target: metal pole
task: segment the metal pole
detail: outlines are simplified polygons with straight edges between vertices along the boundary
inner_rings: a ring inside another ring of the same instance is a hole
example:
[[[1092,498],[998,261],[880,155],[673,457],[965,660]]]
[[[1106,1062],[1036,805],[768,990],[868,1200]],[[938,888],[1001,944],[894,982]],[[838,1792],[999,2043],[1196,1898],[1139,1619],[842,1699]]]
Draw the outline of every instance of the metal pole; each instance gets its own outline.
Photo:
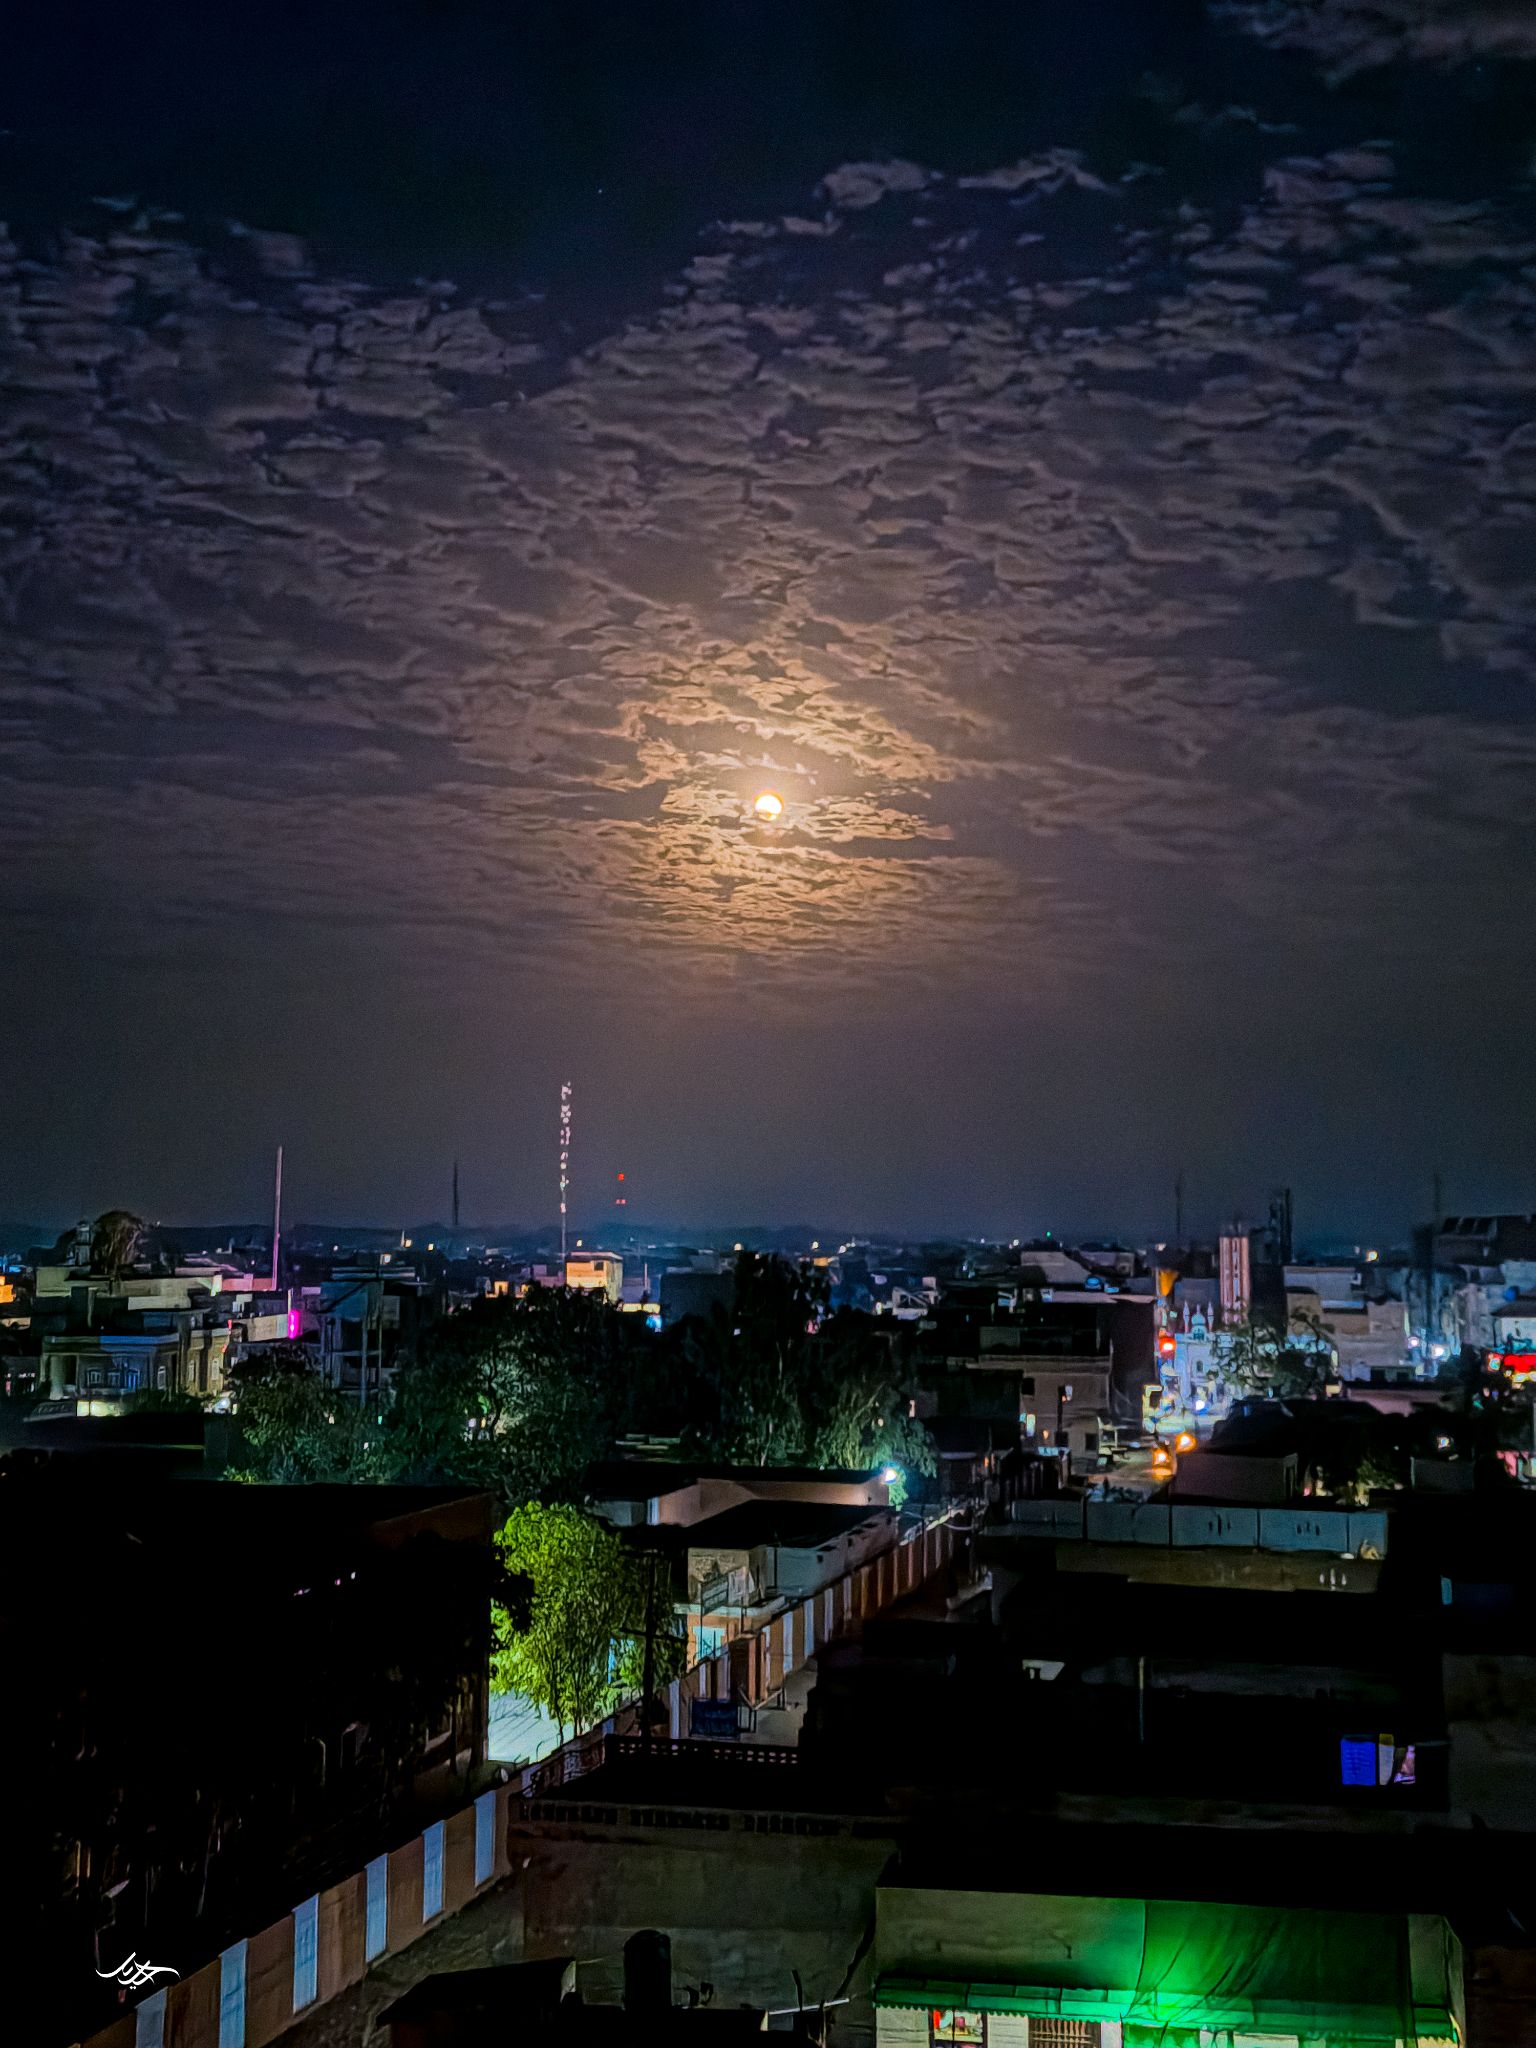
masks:
[[[642,1737],[647,1750],[650,1746],[652,1718],[652,1698],[655,1672],[654,1623],[655,1559],[654,1553],[647,1553],[647,1571],[645,1625],[642,1682]]]
[[[279,1257],[281,1233],[283,1161],[283,1146],[279,1144],[276,1151],[273,1236],[271,1266],[271,1290],[276,1291],[279,1284]]]

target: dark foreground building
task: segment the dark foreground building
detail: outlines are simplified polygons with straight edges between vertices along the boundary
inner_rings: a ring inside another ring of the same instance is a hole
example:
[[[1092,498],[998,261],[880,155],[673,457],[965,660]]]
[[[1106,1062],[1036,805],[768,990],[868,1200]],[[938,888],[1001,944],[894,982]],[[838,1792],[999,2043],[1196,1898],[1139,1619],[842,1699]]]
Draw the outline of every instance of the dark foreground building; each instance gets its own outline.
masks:
[[[110,1972],[128,1954],[186,1969],[464,1799],[485,1753],[492,1507],[489,1498],[445,1489],[270,1487],[169,1480],[138,1461],[76,1457],[0,1467],[0,1532],[8,1565],[0,1582],[0,1709],[8,1774],[0,1946],[6,1983],[48,1988],[44,1998],[7,2010],[7,2024],[36,2003],[37,2028],[7,2035],[16,2048],[83,2038],[122,2010]]]

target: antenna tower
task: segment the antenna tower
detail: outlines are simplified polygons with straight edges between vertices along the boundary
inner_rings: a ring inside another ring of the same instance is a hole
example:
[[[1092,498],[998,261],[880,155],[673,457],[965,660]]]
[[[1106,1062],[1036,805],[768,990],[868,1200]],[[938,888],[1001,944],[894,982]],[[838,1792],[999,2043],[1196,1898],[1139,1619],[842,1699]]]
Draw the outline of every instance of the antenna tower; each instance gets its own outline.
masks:
[[[567,1257],[567,1227],[571,1126],[571,1109],[572,1087],[568,1081],[561,1085],[560,1103],[559,1207],[562,1263]]]

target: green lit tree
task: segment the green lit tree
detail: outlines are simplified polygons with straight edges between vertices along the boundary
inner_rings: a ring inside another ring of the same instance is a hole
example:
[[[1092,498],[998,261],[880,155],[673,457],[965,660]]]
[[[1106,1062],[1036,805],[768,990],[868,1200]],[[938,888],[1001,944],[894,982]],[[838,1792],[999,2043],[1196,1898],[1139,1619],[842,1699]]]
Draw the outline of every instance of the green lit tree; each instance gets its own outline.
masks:
[[[516,1694],[549,1715],[563,1732],[568,1725],[578,1734],[606,1716],[624,1695],[640,1686],[649,1605],[656,1681],[665,1682],[681,1668],[684,1644],[674,1624],[664,1569],[634,1554],[611,1529],[570,1505],[529,1503],[511,1513],[495,1541],[505,1571],[531,1584],[531,1595],[522,1616],[497,1607],[492,1667],[492,1689]],[[648,1601],[648,1575],[654,1569],[657,1581]]]

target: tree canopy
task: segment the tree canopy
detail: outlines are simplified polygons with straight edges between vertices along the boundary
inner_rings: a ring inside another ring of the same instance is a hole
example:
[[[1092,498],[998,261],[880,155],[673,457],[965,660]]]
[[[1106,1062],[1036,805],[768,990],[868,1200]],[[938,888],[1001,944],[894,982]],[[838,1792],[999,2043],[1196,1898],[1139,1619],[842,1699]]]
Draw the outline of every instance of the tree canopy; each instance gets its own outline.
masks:
[[[682,1644],[672,1619],[670,1583],[664,1568],[636,1555],[613,1530],[571,1505],[528,1503],[513,1511],[496,1537],[497,1551],[507,1572],[531,1583],[531,1596],[522,1616],[497,1606],[492,1689],[516,1693],[548,1714],[561,1727],[583,1732],[640,1686],[649,1608],[657,1683],[672,1677],[681,1666]],[[655,1570],[655,1585],[648,1602],[648,1576]]]
[[[321,1382],[300,1347],[278,1347],[235,1368],[230,1376],[244,1450],[237,1462],[244,1476],[272,1480],[384,1479],[470,1485],[494,1491],[508,1509],[529,1499],[576,1501],[586,1469],[626,1434],[676,1436],[686,1454],[710,1461],[765,1465],[795,1463],[866,1470],[895,1465],[906,1479],[935,1471],[931,1442],[904,1392],[895,1331],[854,1310],[829,1311],[826,1278],[813,1268],[747,1253],[736,1262],[733,1305],[656,1335],[594,1294],[532,1288],[522,1300],[485,1299],[433,1327],[416,1353],[399,1364],[389,1393],[366,1404]]]

